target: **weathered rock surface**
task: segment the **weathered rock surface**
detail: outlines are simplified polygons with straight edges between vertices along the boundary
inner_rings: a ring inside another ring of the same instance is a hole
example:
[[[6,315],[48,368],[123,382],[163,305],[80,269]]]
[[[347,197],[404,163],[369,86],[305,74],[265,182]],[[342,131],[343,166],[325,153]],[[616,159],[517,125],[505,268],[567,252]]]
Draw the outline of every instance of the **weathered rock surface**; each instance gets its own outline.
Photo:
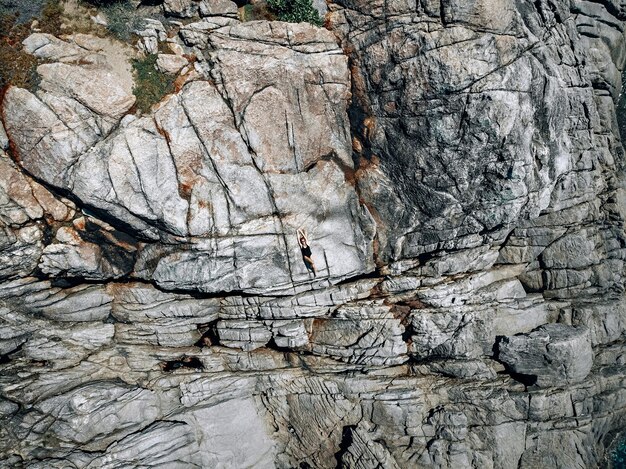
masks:
[[[236,3],[229,0],[164,0],[163,4],[165,13],[176,17],[185,18],[191,18],[199,15],[203,17],[214,16],[237,17],[238,9]]]
[[[576,328],[562,324],[546,324],[528,334],[503,338],[498,344],[499,351],[498,359],[510,367],[513,372],[534,378],[535,384],[542,387],[561,386],[582,382],[592,369],[593,355],[588,329],[584,327]]]
[[[39,60],[40,88],[31,91],[10,86],[1,98],[0,143],[0,468],[195,467],[430,468],[595,468],[606,463],[612,438],[626,429],[626,345],[624,152],[619,133],[617,104],[626,57],[626,7],[614,1],[455,1],[337,0],[328,3],[327,30],[303,24],[260,21],[240,23],[233,1],[165,0],[162,10],[170,19],[144,21],[137,49],[158,54],[157,68],[176,77],[176,88],[144,115],[134,110],[132,48],[86,34],[49,35],[33,33],[23,48]],[[295,235],[306,228],[317,273],[307,270]]]
[[[209,292],[238,290],[260,292],[293,288],[293,284],[307,281],[309,276],[299,254],[295,233],[301,226],[310,225],[310,242],[320,247],[312,254],[322,277],[333,282],[373,270],[372,248],[373,222],[366,208],[360,205],[351,178],[353,173],[346,108],[349,90],[348,62],[338,49],[331,34],[307,26],[282,24],[277,32],[266,23],[253,23],[216,31],[211,38],[215,45],[207,52],[214,63],[211,74],[217,85],[201,79],[187,83],[180,92],[167,98],[153,116],[119,120],[134,102],[100,70],[77,66],[64,70],[77,80],[64,88],[47,83],[55,69],[70,66],[59,63],[39,66],[47,96],[66,101],[68,94],[83,103],[88,95],[94,104],[84,103],[95,112],[104,107],[112,125],[84,136],[68,131],[76,114],[56,116],[38,97],[18,88],[10,88],[5,97],[5,123],[25,169],[52,185],[72,192],[81,202],[103,212],[150,241],[163,240],[138,249],[136,275],[169,289],[196,289]],[[32,118],[41,123],[41,132],[19,130]],[[81,83],[103,90],[100,94],[90,87],[81,92]],[[296,110],[288,104],[300,102]]]

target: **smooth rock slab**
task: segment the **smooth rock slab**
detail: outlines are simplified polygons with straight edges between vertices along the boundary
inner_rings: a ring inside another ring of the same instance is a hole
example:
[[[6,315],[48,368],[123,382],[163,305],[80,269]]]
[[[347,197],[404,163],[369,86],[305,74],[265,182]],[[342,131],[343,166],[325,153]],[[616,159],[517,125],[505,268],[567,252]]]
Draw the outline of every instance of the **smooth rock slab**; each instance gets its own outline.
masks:
[[[151,391],[111,382],[102,381],[93,383],[74,389],[68,393],[45,400],[36,406],[40,412],[51,415],[55,419],[49,429],[49,436],[60,442],[72,444],[80,443],[90,450],[102,450],[115,441],[142,428],[146,427],[160,416],[162,409],[161,396]]]
[[[14,156],[26,170],[49,184],[67,189],[67,181],[71,168],[81,154],[87,151],[97,142],[106,136],[135,102],[135,97],[120,84],[120,76],[103,68],[90,69],[76,65],[55,63],[40,65],[37,70],[42,79],[37,96],[21,88],[9,87],[2,103],[2,112],[7,134],[15,146]]]
[[[213,65],[209,76],[188,83],[157,106],[153,115],[123,117],[135,100],[122,86],[114,86],[112,72],[62,63],[40,65],[41,91],[36,96],[23,89],[9,88],[4,105],[6,130],[18,149],[14,156],[24,168],[50,184],[71,191],[81,203],[105,213],[112,224],[149,243],[138,247],[134,277],[155,282],[160,288],[194,290],[212,293],[235,291],[266,294],[271,291],[293,291],[315,280],[304,264],[295,234],[299,228],[306,228],[319,278],[332,283],[373,271],[374,221],[356,193],[346,108],[351,89],[347,60],[330,32],[304,24],[254,22],[206,32],[207,51]],[[118,277],[126,273],[102,265],[93,246],[58,244],[47,248],[42,266],[47,274],[88,272],[87,278]],[[91,258],[90,266],[83,268],[61,258]],[[69,78],[67,83],[58,78],[64,73]],[[36,121],[25,131],[25,121]]]
[[[593,354],[588,327],[575,327],[562,324],[547,324],[536,329],[531,333],[502,338],[499,344],[499,351],[498,358],[516,373],[536,377],[536,385],[541,387],[560,386],[582,382],[590,372],[593,362]]]

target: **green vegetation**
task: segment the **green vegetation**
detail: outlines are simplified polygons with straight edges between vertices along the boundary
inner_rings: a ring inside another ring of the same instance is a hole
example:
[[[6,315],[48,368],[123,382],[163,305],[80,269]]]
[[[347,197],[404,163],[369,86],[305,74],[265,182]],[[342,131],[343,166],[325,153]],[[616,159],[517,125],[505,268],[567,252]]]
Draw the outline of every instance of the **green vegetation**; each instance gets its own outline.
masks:
[[[36,18],[39,22],[38,29],[43,32],[58,35],[61,29],[63,9],[57,0],[52,0],[27,2],[8,0],[0,0],[0,91],[10,84],[35,91],[39,82],[39,77],[36,71],[38,63],[37,59],[23,50],[22,41],[31,34],[30,25]]]
[[[241,12],[241,21],[251,21],[255,19],[255,17],[254,6],[251,4],[247,4],[243,6],[244,7],[240,10]]]
[[[312,5],[311,0],[267,0],[267,4],[269,8],[280,20],[294,23],[303,22],[307,22],[318,26],[322,26],[323,22],[317,10]]]
[[[240,10],[240,19],[245,22],[247,21],[264,20],[273,21],[278,19],[275,13],[269,11],[267,3],[262,1],[251,4],[245,4]]]
[[[156,66],[157,54],[151,54],[142,59],[134,60],[133,65],[135,73],[135,86],[133,92],[137,99],[136,104],[137,108],[143,112],[148,112],[153,105],[157,103],[165,96],[173,91],[173,86],[174,78],[157,70]]]
[[[110,35],[121,41],[129,43],[134,43],[138,38],[134,32],[143,29],[146,18],[151,18],[165,23],[165,19],[159,9],[154,6],[162,2],[154,0],[143,0],[138,6],[136,2],[128,0],[81,0],[84,6],[94,7],[103,14],[107,21],[106,29]]]
[[[62,16],[64,11],[62,6],[58,0],[48,0],[42,10],[41,17],[39,21],[38,29],[49,34],[58,35],[61,33],[61,27],[63,20]]]
[[[134,30],[141,29],[143,22],[142,18],[137,13],[137,12],[130,2],[122,0],[123,1],[104,2],[106,1],[99,2],[100,9],[107,18],[107,29],[117,38],[123,41],[129,41],[132,37]]]
[[[23,24],[17,24],[17,16],[2,16],[0,19],[0,91],[10,84],[31,90],[35,90],[39,82],[39,78],[36,71],[37,63],[36,58],[23,51],[21,41],[27,37],[29,33],[29,27]]]

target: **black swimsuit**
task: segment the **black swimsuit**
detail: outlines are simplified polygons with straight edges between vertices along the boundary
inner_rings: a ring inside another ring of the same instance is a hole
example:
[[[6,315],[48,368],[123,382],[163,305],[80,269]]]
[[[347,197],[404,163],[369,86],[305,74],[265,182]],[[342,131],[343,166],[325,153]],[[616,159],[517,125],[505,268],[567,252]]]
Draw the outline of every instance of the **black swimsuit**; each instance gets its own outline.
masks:
[[[310,248],[308,245],[304,247],[301,247],[301,252],[303,257],[307,257],[311,258],[312,253]]]

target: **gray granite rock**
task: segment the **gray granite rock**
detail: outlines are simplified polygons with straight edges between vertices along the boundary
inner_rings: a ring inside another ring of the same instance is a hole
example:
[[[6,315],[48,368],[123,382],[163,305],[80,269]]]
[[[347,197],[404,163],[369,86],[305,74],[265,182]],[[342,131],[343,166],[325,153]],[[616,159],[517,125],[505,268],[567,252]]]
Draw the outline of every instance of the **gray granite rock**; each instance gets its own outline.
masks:
[[[157,65],[160,70],[165,73],[176,74],[184,67],[189,63],[185,57],[174,54],[158,54]]]
[[[82,202],[105,212],[143,237],[168,240],[166,245],[149,245],[138,251],[137,275],[169,289],[184,288],[215,292],[232,290],[265,291],[288,288],[311,279],[297,247],[296,230],[308,228],[319,275],[333,282],[372,270],[373,223],[367,209],[359,205],[357,194],[349,182],[352,175],[346,109],[349,81],[346,58],[340,54],[331,34],[305,25],[283,25],[283,29],[270,29],[263,22],[222,29],[211,37],[210,53],[219,67],[212,68],[217,87],[206,81],[189,82],[179,93],[166,99],[153,117],[126,118],[110,136],[111,125],[91,135],[68,134],[69,141],[53,146],[54,150],[38,159],[20,159],[22,165],[49,183],[71,190]],[[46,107],[48,96],[72,96],[100,119],[112,124],[133,102],[110,82],[111,73],[95,75],[90,84],[110,91],[105,100],[85,82],[92,71],[83,67],[57,63],[41,66],[45,103],[23,90],[11,89],[5,99],[5,109],[13,116],[34,112],[43,126],[66,126],[71,115],[60,118]],[[121,274],[104,266],[105,273],[77,272],[55,260],[79,252],[65,245],[48,246],[42,265],[45,272],[74,274],[88,278]],[[55,78],[63,70],[76,78],[72,89]],[[262,57],[259,40],[274,44]],[[19,151],[27,151],[29,142],[17,139]],[[284,122],[266,117],[284,114]],[[262,62],[266,73],[256,73]],[[288,104],[298,100],[298,111]],[[40,147],[50,134],[34,145]],[[246,86],[233,86],[235,79]],[[88,254],[98,263],[98,254]],[[8,118],[10,133],[14,121]],[[39,138],[31,131],[28,138]],[[88,271],[100,269],[94,264]],[[81,255],[88,257],[85,246]]]
[[[237,18],[238,14],[238,8],[235,2],[228,0],[204,0],[199,3],[198,10],[201,17],[214,16],[224,16]]]
[[[625,8],[620,2],[483,0],[473,1],[334,0],[323,3],[327,28],[268,21],[240,22],[234,2],[169,0],[157,7],[134,1],[136,11],[167,16],[143,21],[138,47],[146,53],[159,53],[158,66],[175,77],[175,89],[145,113],[134,110],[132,60],[138,53],[131,45],[74,31],[68,22],[61,37],[35,32],[22,45],[37,60],[41,83],[37,91],[8,86],[0,108],[0,468],[254,467],[473,468],[602,467],[626,418],[626,315],[624,285],[626,195],[623,170],[621,76],[626,61]],[[317,275],[307,269],[295,234],[306,228]]]
[[[592,367],[593,353],[589,336],[589,329],[583,326],[578,328],[561,324],[549,324],[540,327],[528,334],[506,337],[502,338],[498,344],[498,359],[505,363],[513,372],[535,378],[535,384],[542,387],[559,386],[582,382],[588,375]]]
[[[271,331],[263,324],[251,321],[218,321],[217,328],[220,344],[230,347],[239,348],[243,350],[248,351],[263,347],[269,342],[272,337]]]
[[[0,121],[0,150],[2,150],[6,151],[9,147],[9,142],[8,137],[4,128],[4,127]]]
[[[168,15],[177,17],[186,18],[193,17],[197,12],[197,2],[193,0],[164,0],[163,4],[164,12]]]

